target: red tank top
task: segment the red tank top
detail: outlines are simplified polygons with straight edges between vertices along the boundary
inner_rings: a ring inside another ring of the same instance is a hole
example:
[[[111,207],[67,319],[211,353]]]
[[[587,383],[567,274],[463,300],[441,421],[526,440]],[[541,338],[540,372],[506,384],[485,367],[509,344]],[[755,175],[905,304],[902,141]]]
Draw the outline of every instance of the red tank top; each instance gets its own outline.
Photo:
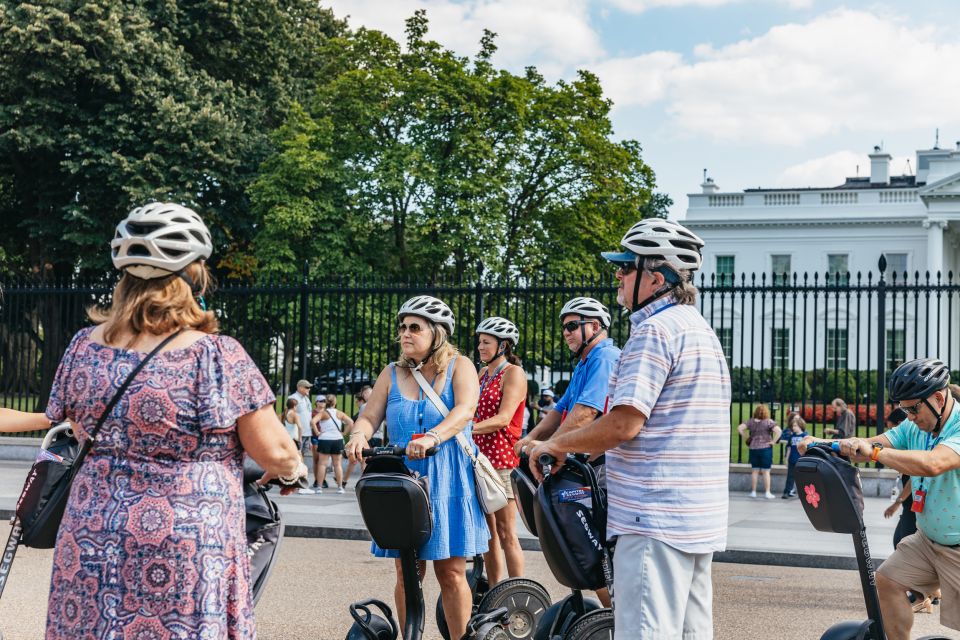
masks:
[[[521,438],[524,404],[521,400],[509,424],[495,432],[484,434],[473,434],[473,438],[480,450],[490,461],[495,469],[512,469],[518,466],[520,460],[514,451],[514,444]],[[509,365],[489,379],[489,371],[481,380],[482,388],[474,421],[479,422],[487,419],[499,413],[502,396],[502,378]]]

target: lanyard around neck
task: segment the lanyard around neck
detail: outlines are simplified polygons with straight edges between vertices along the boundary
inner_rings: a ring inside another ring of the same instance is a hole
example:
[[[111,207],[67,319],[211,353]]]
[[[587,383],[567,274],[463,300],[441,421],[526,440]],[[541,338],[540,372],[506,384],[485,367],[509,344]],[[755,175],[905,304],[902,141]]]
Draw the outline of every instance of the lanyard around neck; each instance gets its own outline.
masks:
[[[510,363],[505,359],[503,363],[502,363],[496,368],[492,374],[488,370],[484,375],[484,377],[480,389],[479,395],[482,396],[485,389],[491,380],[496,378],[505,367]]]

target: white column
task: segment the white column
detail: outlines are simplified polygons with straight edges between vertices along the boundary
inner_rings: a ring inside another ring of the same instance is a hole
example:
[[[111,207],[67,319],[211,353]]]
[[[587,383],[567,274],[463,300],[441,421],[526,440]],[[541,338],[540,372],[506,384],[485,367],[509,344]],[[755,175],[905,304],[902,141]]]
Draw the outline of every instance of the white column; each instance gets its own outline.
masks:
[[[927,260],[927,269],[930,273],[931,281],[936,282],[937,272],[941,272],[941,277],[945,279],[947,270],[944,264],[944,230],[947,226],[947,221],[943,220],[932,220],[928,219],[923,222],[923,227],[927,229],[928,233]]]

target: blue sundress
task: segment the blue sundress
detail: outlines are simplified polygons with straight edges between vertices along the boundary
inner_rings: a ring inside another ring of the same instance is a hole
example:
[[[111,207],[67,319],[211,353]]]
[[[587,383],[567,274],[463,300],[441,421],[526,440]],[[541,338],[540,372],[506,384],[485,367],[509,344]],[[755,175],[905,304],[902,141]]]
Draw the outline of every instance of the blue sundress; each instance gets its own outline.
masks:
[[[406,460],[407,467],[428,479],[433,525],[432,537],[417,551],[420,560],[441,560],[453,557],[470,557],[487,551],[490,535],[484,515],[475,493],[474,474],[470,460],[454,437],[440,444],[437,454],[422,460]],[[421,400],[410,400],[401,394],[398,387],[395,366],[391,364],[391,388],[387,401],[386,422],[390,443],[405,447],[414,433],[423,433],[437,426],[444,419],[431,401],[420,392]],[[440,397],[449,409],[455,405],[452,379],[455,361],[447,366],[446,380]],[[372,543],[370,548],[375,556],[396,558],[400,553],[396,550],[385,550]],[[475,454],[478,450],[471,437],[472,421],[463,431]]]

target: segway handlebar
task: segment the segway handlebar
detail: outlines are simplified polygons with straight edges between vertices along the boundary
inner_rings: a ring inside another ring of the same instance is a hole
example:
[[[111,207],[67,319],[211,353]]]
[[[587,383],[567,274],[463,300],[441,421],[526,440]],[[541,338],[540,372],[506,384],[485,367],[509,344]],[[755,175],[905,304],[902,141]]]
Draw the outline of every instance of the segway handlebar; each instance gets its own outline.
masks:
[[[390,446],[383,446],[363,449],[360,455],[364,458],[379,456],[396,456],[401,457],[406,455],[406,447],[392,445]],[[425,455],[432,456],[436,454],[438,449],[434,446],[426,450]]]

